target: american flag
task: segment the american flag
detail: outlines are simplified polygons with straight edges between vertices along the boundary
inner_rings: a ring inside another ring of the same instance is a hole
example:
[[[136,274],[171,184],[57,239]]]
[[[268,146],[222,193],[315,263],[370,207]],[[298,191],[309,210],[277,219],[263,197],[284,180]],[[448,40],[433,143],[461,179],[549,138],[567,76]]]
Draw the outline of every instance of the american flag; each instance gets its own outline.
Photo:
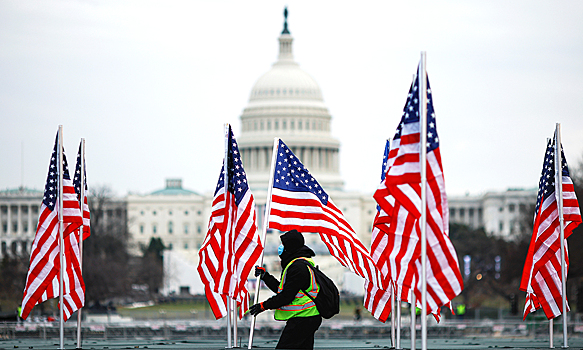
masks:
[[[87,239],[90,235],[90,212],[88,204],[88,199],[86,175],[85,166],[84,165],[83,173],[83,184],[85,192],[84,192],[83,215],[83,240]],[[81,170],[82,144],[80,144],[78,153],[77,158],[76,167],[74,175],[73,183],[79,202],[81,197]],[[85,165],[84,160],[83,163]]]
[[[330,252],[342,265],[371,283],[378,288],[383,288],[381,275],[369,253],[343,215],[317,181],[308,170],[286,145],[283,141],[279,140],[273,183],[271,208],[268,227],[282,231],[296,229],[304,233],[318,233]]]
[[[378,226],[373,226],[371,248],[371,257],[379,269],[382,275],[386,286],[391,286],[386,290],[375,287],[371,282],[365,282],[365,296],[364,305],[373,316],[382,322],[386,322],[391,312],[391,295],[394,291],[394,287],[389,277],[389,267],[387,257],[384,253],[387,243],[387,237]],[[385,147],[381,172],[381,182],[384,181],[388,163],[391,142],[387,140]],[[386,215],[377,204],[377,214],[374,222],[378,222],[380,216],[386,217]]]
[[[50,163],[41,209],[39,221],[31,252],[30,263],[23,298],[21,315],[25,320],[34,306],[42,302],[59,296],[60,251],[59,246],[59,188],[58,155],[57,151],[58,143],[58,135],[57,137]],[[84,284],[80,273],[78,241],[76,235],[72,234],[82,223],[79,205],[68,170],[66,158],[63,151],[63,231],[64,238],[65,268],[63,298],[64,302],[63,313],[65,322],[72,313],[84,305]]]
[[[227,191],[225,196],[225,173],[223,168],[220,174],[212,205],[207,234],[199,252],[199,261],[198,270],[205,287],[207,298],[217,320],[227,315],[226,297],[234,298],[240,306],[240,318],[248,310],[249,302],[248,292],[245,285],[252,268],[258,260],[263,249],[263,245],[257,231],[254,199],[248,185],[237,143],[229,125],[227,166],[228,168]]]
[[[402,118],[392,142],[388,157],[386,177],[373,196],[381,208],[373,225],[378,229],[375,241],[376,248],[373,254],[384,255],[388,266],[381,268],[393,282],[398,293],[405,301],[410,289],[415,293],[417,301],[421,302],[421,244],[420,240],[421,194],[420,151],[419,84],[419,73],[410,89]],[[427,81],[427,252],[427,311],[438,316],[440,307],[449,304],[454,297],[461,293],[463,287],[456,252],[449,238],[448,211],[436,124],[429,81]]]
[[[556,186],[554,157],[555,151],[555,139],[548,141],[540,180],[535,213],[533,233],[523,272],[520,289],[527,292],[524,317],[542,307],[548,320],[562,314],[562,282],[561,269],[560,226]],[[565,258],[567,273],[568,269],[567,239],[582,220],[572,180],[570,178],[566,159],[562,153],[562,180],[563,202]]]

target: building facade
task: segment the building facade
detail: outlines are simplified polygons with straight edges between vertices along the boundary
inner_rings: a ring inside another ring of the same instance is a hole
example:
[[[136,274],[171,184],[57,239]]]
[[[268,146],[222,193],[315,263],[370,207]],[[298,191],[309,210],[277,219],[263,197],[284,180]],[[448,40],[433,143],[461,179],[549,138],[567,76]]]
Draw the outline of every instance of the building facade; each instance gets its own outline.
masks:
[[[513,240],[523,234],[530,234],[529,229],[529,220],[533,222],[534,206],[536,202],[537,194],[537,189],[509,189],[505,191],[490,191],[478,196],[448,196],[448,201],[450,216],[450,222],[455,223],[464,224],[474,229],[483,228],[486,233],[492,236],[503,238],[507,240]]]
[[[39,213],[43,192],[38,190],[33,190],[22,187],[16,189],[0,191],[0,259],[6,256],[29,256],[32,243],[33,242],[39,217]]]

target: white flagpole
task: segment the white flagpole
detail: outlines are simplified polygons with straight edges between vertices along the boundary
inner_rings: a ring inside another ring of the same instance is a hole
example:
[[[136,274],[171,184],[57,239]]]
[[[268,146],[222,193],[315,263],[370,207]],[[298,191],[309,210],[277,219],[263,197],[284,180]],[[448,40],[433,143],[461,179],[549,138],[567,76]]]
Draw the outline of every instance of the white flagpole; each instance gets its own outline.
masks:
[[[401,348],[401,296],[400,298],[401,293],[401,289],[398,285],[397,288],[397,298],[396,296],[397,301],[396,306],[397,312],[396,319],[397,317],[396,334],[396,345],[395,349],[400,350]]]
[[[79,261],[81,273],[83,268],[83,230],[84,228],[83,223],[84,211],[85,189],[85,140],[83,137],[81,140],[81,145],[80,164],[81,168],[80,181],[80,207],[82,220],[82,224],[79,230],[79,253],[80,251]],[[82,349],[81,329],[82,317],[82,308],[78,309],[77,328],[77,349]]]
[[[390,285],[391,291],[391,344],[393,348],[396,348],[395,335],[395,290],[394,285],[391,281],[391,287]]]
[[[560,252],[561,256],[561,267],[562,289],[562,303],[563,339],[563,348],[568,348],[567,331],[567,316],[566,293],[566,272],[564,232],[563,194],[562,183],[562,168],[561,135],[561,127],[560,123],[556,123],[555,138],[555,163],[556,189],[556,196],[558,204],[560,228],[560,240],[561,248]]]
[[[553,338],[553,334],[554,332],[553,327],[554,319],[550,319],[549,322],[549,348],[553,349],[554,347]]]
[[[233,347],[237,348],[237,330],[238,332],[237,326],[238,310],[237,301],[235,300],[233,300],[234,307],[233,308]]]
[[[225,205],[228,201],[227,199],[228,193],[229,180],[228,173],[228,151],[229,143],[228,145],[229,135],[229,131],[230,125],[227,123],[225,123],[225,146],[224,167],[223,172],[224,170],[224,187]],[[232,348],[231,329],[231,314],[232,308],[231,301],[231,297],[227,294],[227,348]],[[225,223],[227,223],[228,218],[225,218]]]
[[[264,220],[263,227],[262,238],[261,242],[265,245],[266,233],[268,227],[269,221],[269,216],[272,199],[273,177],[274,177],[276,158],[277,160],[277,154],[279,143],[279,138],[274,138],[274,143],[273,147],[271,165],[268,190],[265,208]],[[248,349],[251,349],[252,347],[256,317],[253,317],[251,321]],[[256,280],[254,304],[257,304],[259,301],[259,296],[260,286],[261,280],[259,275]],[[264,251],[262,251],[260,257],[259,262],[259,266],[263,266]]]
[[[63,217],[63,126],[59,124],[58,135],[59,133],[57,150],[58,154],[59,198],[59,208],[58,212],[59,228],[59,254],[60,266],[59,273],[60,277],[59,282],[59,301],[60,335],[60,349],[64,349],[64,324],[63,301],[64,279],[64,269],[65,265],[64,260],[64,256]]]
[[[421,326],[422,350],[427,350],[427,240],[426,223],[427,183],[426,175],[427,141],[427,104],[426,63],[426,52],[422,50],[419,72],[419,76],[420,132],[420,151],[421,173],[421,220],[420,224],[421,232],[421,262],[422,268],[421,315]]]
[[[411,313],[410,311],[411,317],[411,326],[410,324],[411,332],[411,350],[415,350],[416,348],[416,297],[413,291],[411,291]]]

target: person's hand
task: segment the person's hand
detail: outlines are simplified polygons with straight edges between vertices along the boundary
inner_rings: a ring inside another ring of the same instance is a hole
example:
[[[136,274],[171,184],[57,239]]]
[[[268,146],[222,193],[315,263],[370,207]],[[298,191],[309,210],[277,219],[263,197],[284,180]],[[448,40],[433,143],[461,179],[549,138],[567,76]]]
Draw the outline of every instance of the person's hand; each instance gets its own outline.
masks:
[[[258,303],[260,304],[256,304],[252,305],[249,309],[249,311],[254,317],[256,316],[260,313],[266,310],[265,309],[263,306],[263,303]]]
[[[255,266],[255,275],[256,277],[260,277],[262,279],[266,273],[266,269],[264,268],[265,267]]]

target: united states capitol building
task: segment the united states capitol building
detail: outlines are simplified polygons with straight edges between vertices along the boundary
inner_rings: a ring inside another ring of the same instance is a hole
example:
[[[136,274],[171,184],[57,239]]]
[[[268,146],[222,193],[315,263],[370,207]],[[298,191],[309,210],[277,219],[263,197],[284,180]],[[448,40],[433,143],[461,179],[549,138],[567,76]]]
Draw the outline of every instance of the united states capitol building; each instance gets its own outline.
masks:
[[[288,29],[287,18],[279,38],[279,55],[270,69],[258,79],[251,90],[249,100],[240,117],[241,130],[235,132],[248,180],[256,202],[257,224],[262,232],[274,136],[281,138],[308,168],[345,216],[365,245],[370,247],[372,225],[376,212],[376,204],[371,193],[347,192],[339,170],[341,142],[331,135],[332,118],[324,101],[322,92],[318,84],[295,60],[293,54],[293,37]],[[152,237],[159,237],[167,248],[164,253],[165,275],[164,294],[177,293],[203,294],[203,287],[196,270],[199,249],[205,236],[214,193],[199,193],[183,188],[181,178],[167,179],[163,188],[146,195],[129,194],[107,211],[107,215],[121,215],[127,218],[131,249],[134,254],[140,254],[140,248],[148,245]],[[525,230],[521,220],[529,207],[536,202],[536,189],[528,190],[517,189],[471,196],[449,197],[450,221],[465,224],[473,228],[484,228],[488,234],[511,239]],[[29,254],[36,228],[43,192],[20,188],[0,191],[0,256]],[[345,269],[330,255],[318,235],[308,235],[306,241],[317,253],[315,260],[326,273],[335,280],[341,290],[362,294],[362,284],[356,276]],[[275,274],[280,267],[276,251],[280,243],[278,232],[268,231],[266,235],[265,264]],[[387,130],[387,136],[391,135],[394,130]]]

